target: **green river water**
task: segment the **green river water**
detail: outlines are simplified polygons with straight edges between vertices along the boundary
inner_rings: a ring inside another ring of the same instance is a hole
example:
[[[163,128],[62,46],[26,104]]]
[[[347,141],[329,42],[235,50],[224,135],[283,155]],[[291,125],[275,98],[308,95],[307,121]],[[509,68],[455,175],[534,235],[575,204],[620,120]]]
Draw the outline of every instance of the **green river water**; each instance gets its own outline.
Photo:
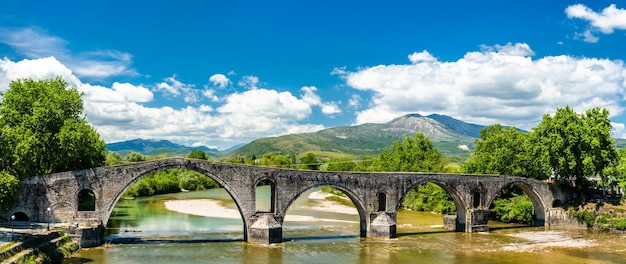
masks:
[[[319,200],[308,199],[308,195],[315,190],[303,194],[290,208],[287,215],[299,216],[294,220],[286,219],[283,228],[283,243],[268,245],[260,245],[243,242],[243,223],[241,219],[198,216],[170,211],[165,208],[164,200],[211,199],[221,201],[225,207],[236,208],[230,196],[222,189],[174,194],[120,201],[107,227],[106,246],[82,250],[63,263],[302,263],[518,263],[626,263],[626,234],[612,234],[577,228],[522,227],[490,223],[491,232],[485,233],[442,232],[442,215],[421,212],[399,211],[397,221],[398,239],[368,239],[359,237],[358,215],[328,212],[319,210]],[[261,189],[259,203],[266,203],[270,192]]]

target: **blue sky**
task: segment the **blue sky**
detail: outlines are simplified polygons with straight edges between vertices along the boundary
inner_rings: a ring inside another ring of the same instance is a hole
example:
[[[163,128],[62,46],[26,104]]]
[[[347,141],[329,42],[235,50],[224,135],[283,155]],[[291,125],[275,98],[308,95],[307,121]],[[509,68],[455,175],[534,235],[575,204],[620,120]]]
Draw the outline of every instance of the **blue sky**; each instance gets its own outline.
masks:
[[[46,78],[61,76],[84,94],[85,112],[88,120],[107,142],[141,138],[167,139],[182,144],[225,148],[262,137],[314,131],[334,126],[385,122],[408,113],[443,114],[468,122],[486,125],[496,123],[530,129],[540,122],[542,115],[568,105],[581,112],[596,105],[609,109],[616,137],[626,138],[626,64],[626,3],[598,1],[322,1],[97,1],[0,1],[0,91],[6,90],[10,81],[19,78]]]

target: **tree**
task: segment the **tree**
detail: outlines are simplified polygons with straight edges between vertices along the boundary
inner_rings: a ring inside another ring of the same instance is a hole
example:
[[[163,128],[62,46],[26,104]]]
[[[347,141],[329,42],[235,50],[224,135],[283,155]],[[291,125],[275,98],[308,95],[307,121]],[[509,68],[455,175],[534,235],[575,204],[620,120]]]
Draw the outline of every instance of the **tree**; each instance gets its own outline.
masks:
[[[527,134],[513,127],[503,127],[498,124],[494,124],[480,130],[480,139],[476,141],[476,146],[472,151],[471,155],[464,165],[464,170],[468,173],[497,174],[526,177],[540,179],[545,179],[550,175],[532,154]]]
[[[618,160],[615,144],[610,132],[612,127],[608,115],[608,110],[597,108],[587,110],[585,114],[580,115],[576,113],[569,106],[565,108],[559,108],[553,117],[547,114],[543,116],[542,122],[530,133],[531,141],[538,158],[548,167],[555,176],[557,181],[561,183],[569,179],[573,179],[578,186],[586,186],[586,178],[590,176],[599,176],[606,180],[605,168],[614,165]]]
[[[398,141],[394,141],[391,147],[381,152],[372,165],[372,170],[377,171],[395,171],[418,172],[441,172],[447,162],[440,152],[433,145],[430,140],[421,133],[417,133],[412,137],[406,135],[402,142]]]
[[[0,171],[0,212],[5,212],[11,209],[16,201],[19,190],[19,181],[17,178],[5,171]]]
[[[142,154],[138,152],[132,151],[134,152],[129,153],[125,158],[128,162],[139,162],[146,161],[147,159],[147,157]]]
[[[341,158],[333,158],[327,161],[326,164],[327,164],[326,169],[328,171],[351,171],[357,166],[356,162],[353,161],[352,158],[347,157],[343,157]]]
[[[320,164],[317,162],[319,162],[317,158],[316,158],[314,154],[309,152],[302,158],[301,159],[302,165],[305,169],[316,170],[318,169]]]
[[[210,158],[204,151],[200,150],[193,150],[188,156],[188,158],[196,159],[209,160],[210,160]]]
[[[74,88],[68,88],[68,84],[59,77],[58,78],[37,81],[30,79],[22,79],[11,82],[0,103],[0,148],[5,148],[6,154],[2,157],[1,168],[20,179],[56,172],[83,169],[104,165],[106,154],[105,142],[100,139],[98,134],[87,122],[82,113],[83,109],[82,95]]]

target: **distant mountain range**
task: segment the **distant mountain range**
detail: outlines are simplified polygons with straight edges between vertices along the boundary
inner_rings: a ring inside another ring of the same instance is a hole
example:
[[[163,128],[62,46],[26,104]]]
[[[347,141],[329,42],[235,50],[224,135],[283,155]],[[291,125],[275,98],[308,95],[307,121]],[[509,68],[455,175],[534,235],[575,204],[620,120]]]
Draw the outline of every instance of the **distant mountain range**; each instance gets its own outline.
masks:
[[[458,160],[462,160],[468,157],[475,141],[479,138],[479,132],[485,126],[467,123],[448,116],[435,114],[424,116],[417,114],[408,114],[383,124],[368,123],[355,126],[338,126],[311,133],[292,134],[275,137],[260,138],[249,143],[237,145],[223,151],[202,146],[198,147],[188,147],[165,140],[156,140],[136,139],[128,141],[107,144],[107,149],[117,152],[124,156],[133,151],[139,152],[145,155],[158,155],[166,152],[170,156],[186,156],[192,151],[198,149],[202,150],[215,159],[223,160],[242,157],[248,158],[253,156],[260,157],[266,153],[275,153],[289,155],[303,155],[311,151],[318,156],[334,157],[349,156],[376,156],[383,150],[389,148],[394,140],[401,140],[406,135],[412,135],[416,133],[423,133],[444,155]],[[616,139],[617,147],[622,149],[626,144],[626,139]]]
[[[195,147],[190,147],[174,143],[167,140],[147,139],[134,139],[132,140],[107,144],[105,145],[108,150],[117,152],[124,156],[132,152],[138,152],[147,155],[158,155],[166,152],[170,156],[187,156],[192,150],[201,150],[205,152],[210,156],[216,158],[228,152],[223,152],[217,149],[214,149],[203,146]]]
[[[227,159],[235,157],[250,157],[255,156],[259,157],[265,153],[299,154],[307,152],[313,152],[317,155],[323,156],[332,153],[341,153],[354,156],[375,156],[383,150],[390,147],[394,140],[400,140],[406,135],[412,135],[416,133],[422,133],[446,156],[462,159],[468,157],[475,141],[479,136],[479,132],[484,126],[466,123],[448,116],[435,114],[427,116],[416,114],[411,114],[394,119],[386,124],[374,124],[370,123],[354,126],[341,126],[325,129],[317,132],[286,135],[277,137],[270,137],[257,139],[236,150],[225,155],[220,159]]]

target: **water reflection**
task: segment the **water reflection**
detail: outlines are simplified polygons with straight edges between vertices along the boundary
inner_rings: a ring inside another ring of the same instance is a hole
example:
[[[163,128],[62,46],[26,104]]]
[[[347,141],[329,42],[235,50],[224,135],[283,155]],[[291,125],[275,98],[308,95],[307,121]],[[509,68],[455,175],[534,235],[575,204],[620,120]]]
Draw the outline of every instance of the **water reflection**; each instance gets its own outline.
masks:
[[[259,245],[243,242],[243,224],[241,219],[227,219],[180,214],[165,209],[163,202],[167,200],[186,199],[217,199],[230,208],[236,208],[226,192],[213,190],[205,192],[175,194],[121,202],[116,208],[117,213],[110,221],[107,239],[111,242],[103,247],[83,250],[73,258],[64,263],[202,263],[206,262],[229,263],[440,263],[448,264],[457,263],[623,263],[626,258],[626,235],[591,232],[585,229],[550,229],[543,227],[528,227],[492,229],[490,233],[471,233],[443,232],[441,215],[406,211],[398,213],[398,229],[399,235],[397,239],[368,239],[359,237],[358,216],[314,211],[307,207],[312,201],[302,200],[287,212],[293,215],[307,215],[319,218],[342,220],[335,222],[304,222],[300,221],[286,222],[283,235],[285,239],[283,243],[268,245]]]

